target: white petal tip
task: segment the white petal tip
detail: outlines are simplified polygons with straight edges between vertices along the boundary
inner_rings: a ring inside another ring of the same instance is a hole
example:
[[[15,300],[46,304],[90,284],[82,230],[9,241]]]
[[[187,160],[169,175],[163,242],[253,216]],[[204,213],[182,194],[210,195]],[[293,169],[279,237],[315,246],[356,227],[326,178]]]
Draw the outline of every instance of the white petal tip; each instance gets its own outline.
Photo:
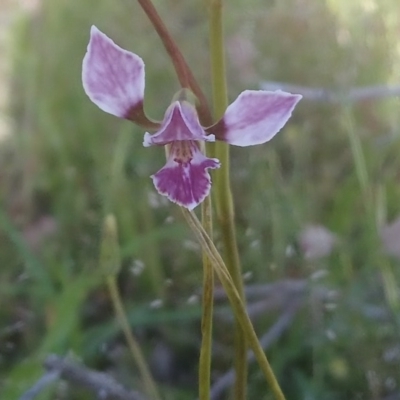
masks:
[[[215,142],[216,139],[214,134],[210,134],[205,137],[205,141],[210,142]]]
[[[143,146],[146,147],[150,147],[152,144],[151,138],[151,134],[147,132],[146,132],[143,139]]]

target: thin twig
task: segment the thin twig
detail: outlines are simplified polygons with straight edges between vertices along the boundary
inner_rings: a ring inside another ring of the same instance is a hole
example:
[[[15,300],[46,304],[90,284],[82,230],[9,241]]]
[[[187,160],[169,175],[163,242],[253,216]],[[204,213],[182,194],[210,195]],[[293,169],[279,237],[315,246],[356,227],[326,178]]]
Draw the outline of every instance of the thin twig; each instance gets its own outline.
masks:
[[[288,300],[305,292],[311,287],[313,288],[313,299],[320,301],[327,301],[331,302],[337,300],[339,296],[339,292],[315,283],[312,279],[288,279],[266,284],[253,284],[245,286],[245,292],[247,301],[249,302],[248,311],[253,317],[258,315],[257,310],[261,307],[265,311],[269,311],[282,309],[286,305]],[[218,287],[215,291],[215,300],[220,301],[226,299],[226,293],[223,292],[223,288]],[[263,302],[265,303],[265,307],[263,306]]]
[[[128,390],[115,380],[108,374],[91,370],[86,367],[53,354],[47,357],[44,363],[44,367],[50,372],[55,372],[59,373],[60,377],[70,382],[84,387],[97,394],[101,394],[101,398],[104,400],[145,400],[146,398],[141,394],[135,391]]]
[[[265,81],[260,84],[260,88],[264,90],[282,90],[302,95],[304,99],[316,102],[337,103],[356,102],[366,100],[372,100],[390,97],[400,96],[400,85],[377,85],[361,87],[343,90],[341,89],[336,90],[332,89],[307,87],[305,86],[280,82]]]
[[[245,294],[248,301],[262,298],[273,297],[284,294],[285,298],[289,295],[293,295],[303,293],[309,283],[306,279],[286,279],[275,282],[266,284],[249,284],[244,287]],[[222,287],[215,288],[215,300],[222,300],[226,299],[226,294]]]
[[[54,382],[59,379],[60,375],[60,371],[54,370],[50,370],[52,371],[46,371],[36,383],[18,399],[21,400],[32,400],[42,391]]]
[[[381,399],[384,400],[400,400],[400,393],[398,392],[396,393],[394,393],[387,396]]]
[[[260,342],[263,349],[266,350],[288,329],[294,318],[298,309],[300,308],[303,303],[301,298],[298,296],[297,298],[291,299],[291,303],[287,307],[285,311],[278,319],[272,327],[261,337]],[[224,391],[232,385],[235,379],[235,373],[234,369],[231,369],[220,377],[213,385],[211,389],[211,400],[218,400]],[[247,357],[249,363],[253,362],[255,359],[253,351],[249,351]]]

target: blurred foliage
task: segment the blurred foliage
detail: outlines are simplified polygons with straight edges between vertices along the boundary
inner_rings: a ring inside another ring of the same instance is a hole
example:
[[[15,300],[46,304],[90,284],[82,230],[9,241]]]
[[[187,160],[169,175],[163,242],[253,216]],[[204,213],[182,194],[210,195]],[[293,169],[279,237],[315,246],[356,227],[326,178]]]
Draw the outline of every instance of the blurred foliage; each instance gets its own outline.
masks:
[[[163,165],[163,148],[142,148],[143,130],[98,110],[83,93],[81,82],[81,62],[87,46],[90,25],[94,24],[123,47],[140,54],[146,64],[146,111],[159,120],[179,86],[166,53],[136,1],[44,0],[35,12],[20,19],[15,29],[12,95],[13,136],[0,146],[0,373],[3,399],[16,400],[42,373],[41,363],[47,353],[75,354],[91,367],[108,371],[129,386],[141,388],[124,341],[114,321],[108,295],[101,281],[98,260],[100,228],[105,215],[111,211],[117,216],[123,261],[119,282],[133,328],[150,360],[156,360],[161,347],[172,357],[167,373],[158,371],[165,399],[193,399],[196,395],[196,374],[200,309],[191,296],[199,292],[202,277],[199,251],[175,206],[156,195],[148,177]],[[289,330],[268,352],[288,399],[377,399],[399,390],[400,328],[400,306],[398,297],[399,261],[384,256],[378,236],[379,227],[400,214],[399,98],[338,105],[302,101],[282,133],[268,145],[251,148],[232,148],[232,184],[236,204],[238,237],[244,269],[252,283],[274,282],[284,278],[307,278],[323,271],[322,284],[340,294],[334,304],[314,304],[313,294]],[[398,83],[400,76],[398,37],[400,22],[397,0],[331,0],[326,2],[309,0],[233,0],[226,3],[227,67],[231,101],[244,88],[256,88],[265,80],[344,90],[363,85]],[[210,91],[206,10],[202,1],[157,0],[156,5],[208,96]],[[298,234],[308,224],[323,224],[340,238],[336,251],[324,260],[308,262],[298,250]],[[231,338],[228,319],[216,320],[215,377],[230,367]],[[90,399],[92,395],[72,388],[50,388],[40,399]],[[256,367],[251,369],[249,399],[269,399],[262,376]],[[260,317],[257,326],[261,333],[268,330],[278,313]]]

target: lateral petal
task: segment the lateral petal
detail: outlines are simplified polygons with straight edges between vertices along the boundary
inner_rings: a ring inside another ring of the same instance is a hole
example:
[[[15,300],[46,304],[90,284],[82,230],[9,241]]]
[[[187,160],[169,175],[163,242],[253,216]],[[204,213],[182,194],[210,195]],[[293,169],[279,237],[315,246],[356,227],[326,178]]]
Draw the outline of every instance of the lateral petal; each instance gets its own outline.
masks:
[[[142,114],[145,81],[144,63],[142,59],[135,54],[125,50],[117,45],[103,33],[94,26],[91,27],[90,39],[87,50],[83,60],[82,79],[84,89],[89,98],[102,110],[118,117],[129,119],[134,119],[135,114]]]
[[[281,91],[262,91],[246,90],[240,94],[236,100],[228,107],[222,119],[213,126],[207,129],[208,132],[214,133],[217,140],[225,141],[230,144],[243,147],[265,143],[273,138],[286,123],[290,117],[293,110],[296,105],[302,97],[301,95],[296,95]]]
[[[211,179],[207,170],[210,169],[220,168],[220,162],[216,159],[208,158],[202,154],[196,142],[192,141],[186,142],[179,141],[171,144],[170,153],[166,165],[155,174],[151,176],[156,189],[160,194],[165,196],[171,201],[190,210],[194,209],[197,205],[201,203],[210,192],[211,184]]]

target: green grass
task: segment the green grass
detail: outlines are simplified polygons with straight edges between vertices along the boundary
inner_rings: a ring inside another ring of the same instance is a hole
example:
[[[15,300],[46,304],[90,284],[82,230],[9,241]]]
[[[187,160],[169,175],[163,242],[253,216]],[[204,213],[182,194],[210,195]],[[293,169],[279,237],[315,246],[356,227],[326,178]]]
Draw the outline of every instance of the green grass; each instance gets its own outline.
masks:
[[[44,0],[42,9],[36,15],[21,19],[15,29],[12,94],[13,137],[0,146],[0,386],[4,399],[15,400],[42,374],[41,362],[48,353],[75,354],[92,368],[110,371],[125,384],[141,387],[124,341],[113,320],[111,304],[98,267],[100,229],[106,212],[114,212],[118,221],[123,263],[119,282],[132,325],[149,359],[157,345],[164,344],[175,357],[169,384],[162,383],[165,399],[193,399],[196,395],[196,370],[199,341],[199,306],[188,304],[188,297],[200,291],[202,272],[199,252],[177,208],[156,196],[149,177],[164,164],[163,148],[142,148],[143,130],[100,111],[88,100],[81,87],[81,62],[86,49],[90,26],[94,23],[120,45],[141,55],[146,63],[146,110],[151,117],[160,119],[179,86],[172,67],[155,33],[135,1]],[[285,129],[269,145],[232,149],[232,181],[236,210],[238,237],[244,271],[252,271],[251,283],[265,283],[287,278],[307,278],[317,271],[328,271],[320,283],[338,294],[333,311],[310,298],[289,329],[268,351],[288,399],[309,399],[384,398],[400,385],[398,369],[400,338],[398,289],[399,261],[385,256],[378,237],[379,225],[400,215],[399,100],[395,98],[354,104],[330,105],[302,101]],[[260,0],[242,1],[226,1],[229,92],[231,101],[245,88],[257,88],[262,79],[345,90],[357,86],[399,82],[398,32],[400,23],[395,0],[381,1],[374,10],[364,7],[364,2],[340,0],[325,2],[287,0],[278,2]],[[202,1],[162,0],[155,2],[208,96],[211,92],[207,44],[207,23]],[[289,258],[286,251],[289,245],[297,248],[297,237],[303,226],[312,223],[324,225],[341,239],[330,257],[311,263],[298,252]],[[229,369],[232,343],[228,319],[217,318],[215,328],[216,374]],[[58,230],[34,250],[28,245],[22,232],[35,225],[46,214],[55,219]],[[263,377],[255,367],[251,369],[249,399],[269,399]],[[64,398],[51,387],[40,399],[91,399],[90,394],[70,387]],[[261,335],[277,319],[279,312],[261,316],[256,324]],[[136,259],[146,265],[138,277],[131,272]],[[155,310],[149,306],[154,299],[163,299],[162,308]],[[253,42],[255,48],[244,61],[239,59]],[[18,321],[23,321],[22,329],[9,329]],[[373,308],[381,311],[379,319],[368,311]],[[239,37],[243,47],[237,51]]]

